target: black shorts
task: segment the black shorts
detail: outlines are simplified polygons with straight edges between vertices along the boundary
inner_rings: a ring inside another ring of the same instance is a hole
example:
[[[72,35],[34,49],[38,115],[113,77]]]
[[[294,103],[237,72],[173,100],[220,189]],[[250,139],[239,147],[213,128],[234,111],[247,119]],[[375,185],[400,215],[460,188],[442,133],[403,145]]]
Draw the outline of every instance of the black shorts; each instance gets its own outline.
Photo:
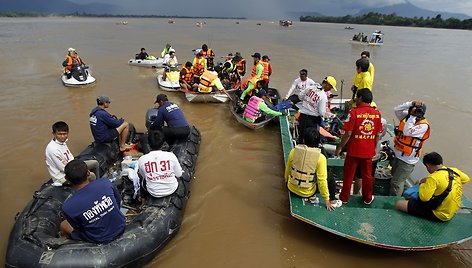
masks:
[[[431,209],[427,208],[427,207],[424,202],[415,199],[411,199],[408,203],[407,210],[409,214],[419,217],[435,221],[441,221],[434,214]]]

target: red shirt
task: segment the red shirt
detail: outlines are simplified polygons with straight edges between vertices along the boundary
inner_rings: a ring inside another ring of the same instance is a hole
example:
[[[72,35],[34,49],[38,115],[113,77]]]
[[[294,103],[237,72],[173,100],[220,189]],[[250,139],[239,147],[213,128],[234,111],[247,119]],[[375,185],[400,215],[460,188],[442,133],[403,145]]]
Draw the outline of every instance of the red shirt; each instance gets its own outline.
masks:
[[[347,145],[347,154],[353,157],[364,158],[372,158],[375,154],[375,143],[376,135],[382,130],[381,115],[379,111],[367,104],[366,104],[353,108],[349,113],[349,115],[343,127],[344,131],[353,131]]]

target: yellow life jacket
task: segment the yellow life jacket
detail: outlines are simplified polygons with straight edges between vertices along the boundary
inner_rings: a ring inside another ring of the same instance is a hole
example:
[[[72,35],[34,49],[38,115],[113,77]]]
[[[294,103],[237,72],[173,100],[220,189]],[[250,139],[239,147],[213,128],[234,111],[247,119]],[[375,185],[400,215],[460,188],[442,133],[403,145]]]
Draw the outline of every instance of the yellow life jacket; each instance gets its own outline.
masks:
[[[424,141],[428,139],[430,135],[430,129],[428,121],[425,118],[415,123],[415,126],[421,124],[428,124],[428,129],[422,138],[407,136],[403,135],[404,128],[407,118],[405,118],[399,122],[398,131],[396,131],[396,135],[394,139],[394,147],[404,155],[411,156],[415,151],[415,156],[418,157],[421,155],[421,152]],[[416,146],[416,144],[419,140],[419,142]]]
[[[321,153],[321,149],[317,148],[309,147],[303,144],[299,144],[295,146],[289,178],[290,183],[297,186],[301,188],[311,188],[316,182],[316,170],[319,158]]]
[[[218,76],[216,72],[214,72],[206,70],[201,76],[200,78],[200,82],[198,85],[198,91],[204,93],[208,93],[212,91],[212,87],[211,85],[212,83]]]

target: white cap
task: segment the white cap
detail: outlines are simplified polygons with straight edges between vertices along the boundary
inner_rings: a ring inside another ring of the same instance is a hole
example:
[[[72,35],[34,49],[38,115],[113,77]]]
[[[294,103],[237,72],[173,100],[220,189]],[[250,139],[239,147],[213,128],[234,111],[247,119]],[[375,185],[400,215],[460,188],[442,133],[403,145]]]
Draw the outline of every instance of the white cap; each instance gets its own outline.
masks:
[[[76,50],[75,49],[71,47],[69,49],[68,47],[68,52],[72,52]]]

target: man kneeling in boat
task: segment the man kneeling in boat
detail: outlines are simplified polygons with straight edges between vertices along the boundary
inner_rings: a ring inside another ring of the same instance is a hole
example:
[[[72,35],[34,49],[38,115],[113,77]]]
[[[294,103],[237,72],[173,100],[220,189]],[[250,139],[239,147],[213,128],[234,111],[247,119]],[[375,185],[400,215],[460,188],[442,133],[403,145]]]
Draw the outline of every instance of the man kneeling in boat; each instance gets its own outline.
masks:
[[[249,99],[248,103],[245,107],[243,114],[243,118],[248,122],[253,123],[257,121],[262,118],[262,113],[271,116],[281,116],[282,114],[281,112],[273,110],[266,105],[265,100],[267,98],[266,93],[261,90]],[[264,86],[262,85],[266,82],[263,80],[258,81],[259,86]]]
[[[125,226],[125,216],[121,213],[120,208],[121,197],[115,186],[110,182],[108,178],[102,178],[91,181],[88,178],[89,172],[85,163],[79,160],[71,160],[65,167],[66,180],[71,183],[76,192],[64,202],[62,209],[64,213],[65,219],[60,225],[60,230],[63,235],[69,236],[74,240],[81,240],[94,243],[107,243],[113,241],[124,232]]]
[[[145,155],[141,156],[138,160],[138,172],[142,179],[141,182],[141,196],[145,198],[149,194],[154,197],[158,198],[167,196],[175,192],[178,187],[177,177],[182,176],[182,168],[177,158],[173,152],[162,151],[161,148],[164,142],[164,135],[162,131],[155,130],[150,132],[149,131],[148,140],[152,151]]]
[[[286,164],[285,177],[288,189],[293,193],[304,198],[310,198],[310,202],[316,198],[315,194],[318,189],[325,202],[327,210],[333,210],[343,204],[335,198],[336,183],[333,178],[328,178],[327,165],[327,159],[319,147],[320,143],[320,135],[317,127],[305,128],[304,136],[305,144],[299,144],[294,147],[289,154],[288,160]]]
[[[424,178],[419,181],[418,199],[402,200],[397,201],[396,206],[397,209],[408,213],[418,217],[436,221],[450,221],[461,205],[462,192],[462,185],[470,181],[469,176],[456,168],[443,166],[443,160],[440,154],[432,152],[423,156],[423,163],[430,174],[428,177]]]

